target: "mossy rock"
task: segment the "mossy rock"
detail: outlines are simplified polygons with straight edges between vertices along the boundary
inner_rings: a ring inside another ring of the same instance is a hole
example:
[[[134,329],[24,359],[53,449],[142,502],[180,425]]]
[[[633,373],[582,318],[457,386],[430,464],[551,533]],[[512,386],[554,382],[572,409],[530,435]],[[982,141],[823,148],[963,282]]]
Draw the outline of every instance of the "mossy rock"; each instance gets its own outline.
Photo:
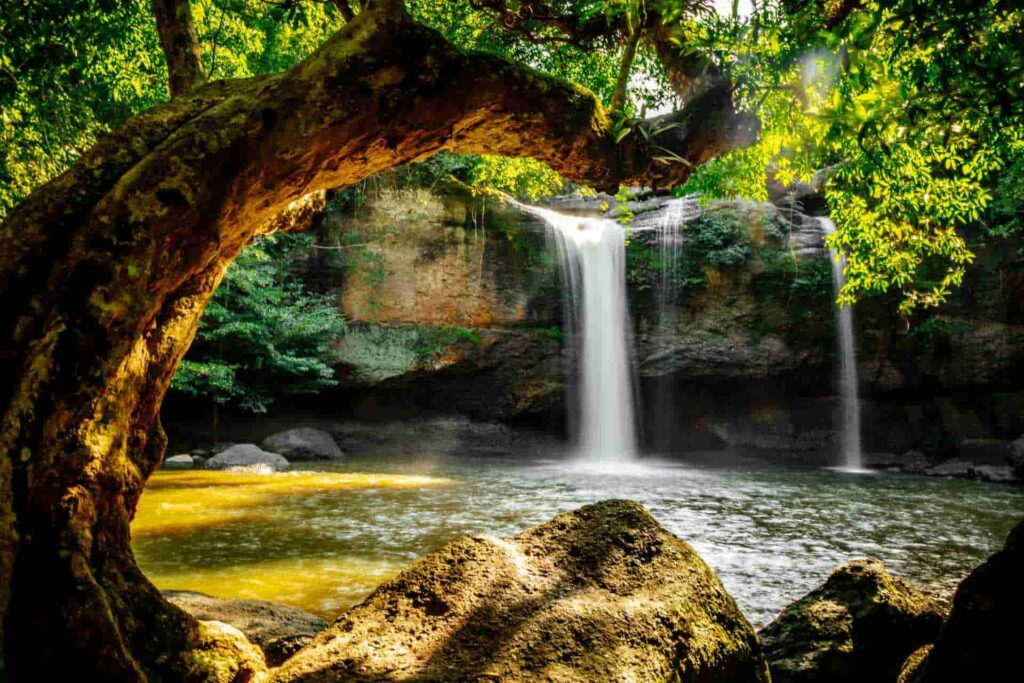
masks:
[[[1006,681],[1019,679],[1020,660],[1018,649],[1022,641],[1021,616],[1024,612],[1024,521],[1010,533],[1004,548],[972,572],[959,586],[955,595],[949,619],[931,651],[906,679],[906,683],[964,683],[968,681]]]
[[[759,633],[770,666],[774,683],[852,683],[896,681],[903,664],[911,653],[935,639],[942,624],[943,613],[939,604],[906,582],[889,574],[880,560],[870,559],[849,562],[834,571],[824,585],[785,609],[779,617]]]
[[[245,635],[235,627],[219,621],[200,621],[197,635],[192,648],[184,653],[185,665],[184,680],[208,683],[260,683],[267,680],[268,673],[263,653],[247,639]]]
[[[593,681],[768,683],[768,672],[753,630],[713,572],[691,547],[665,530],[640,505],[626,501],[608,501],[579,509],[511,538],[471,537],[459,539],[424,557],[343,616],[276,672],[275,681],[480,681],[574,683]]]

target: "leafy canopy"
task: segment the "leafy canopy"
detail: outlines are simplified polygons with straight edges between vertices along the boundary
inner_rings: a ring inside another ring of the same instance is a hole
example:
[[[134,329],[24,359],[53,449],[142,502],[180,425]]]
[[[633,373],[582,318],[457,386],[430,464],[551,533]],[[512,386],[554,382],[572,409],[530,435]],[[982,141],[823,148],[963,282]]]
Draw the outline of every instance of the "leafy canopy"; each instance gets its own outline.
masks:
[[[839,298],[846,305],[863,296],[894,290],[902,294],[901,313],[941,304],[962,279],[973,254],[964,235],[994,217],[992,204],[998,193],[1003,217],[1019,208],[1022,145],[1024,141],[1024,10],[1007,0],[872,0],[833,30],[820,30],[825,20],[815,9],[795,14],[768,7],[749,18],[726,17],[691,27],[693,44],[715,55],[720,65],[735,79],[741,104],[760,113],[764,125],[758,145],[711,162],[691,179],[686,190],[721,196],[766,197],[765,174],[769,169],[780,182],[811,181],[816,169],[829,169],[825,195],[838,229],[830,244],[847,254],[847,283]],[[990,230],[988,234],[1007,234],[1017,222]]]

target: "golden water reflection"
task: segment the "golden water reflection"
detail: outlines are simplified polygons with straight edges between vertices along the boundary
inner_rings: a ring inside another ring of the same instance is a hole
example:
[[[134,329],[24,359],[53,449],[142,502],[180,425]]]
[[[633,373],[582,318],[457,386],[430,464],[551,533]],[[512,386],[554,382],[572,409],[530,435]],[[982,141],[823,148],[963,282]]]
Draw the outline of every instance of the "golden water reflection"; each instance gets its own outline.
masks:
[[[372,589],[401,570],[416,554],[379,553],[354,524],[351,534],[339,534],[339,519],[352,514],[369,495],[380,496],[420,492],[450,485],[453,480],[428,475],[352,472],[298,472],[271,474],[200,471],[157,471],[148,483],[132,525],[134,553],[146,574],[159,588],[196,590],[221,597],[275,600],[291,604],[330,619],[365,597]]]

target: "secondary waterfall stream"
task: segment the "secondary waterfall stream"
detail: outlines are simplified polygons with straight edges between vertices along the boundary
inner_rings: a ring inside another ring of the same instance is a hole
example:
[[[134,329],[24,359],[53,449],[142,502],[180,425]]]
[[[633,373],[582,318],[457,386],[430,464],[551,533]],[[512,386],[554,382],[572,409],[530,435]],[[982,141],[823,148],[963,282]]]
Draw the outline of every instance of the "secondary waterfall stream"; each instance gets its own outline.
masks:
[[[567,318],[570,341],[580,346],[577,397],[577,441],[580,455],[589,462],[611,463],[631,460],[637,453],[637,443],[631,332],[626,297],[625,266],[625,231],[616,221],[603,218],[588,218],[563,214],[547,209],[528,207],[531,212],[542,218],[554,236],[567,289]]]
[[[834,304],[840,353],[841,440],[844,468],[854,470],[862,470],[862,457],[860,423],[860,412],[858,400],[858,382],[852,311],[851,307]],[[837,296],[845,284],[845,257],[832,250],[832,261],[834,288]],[[819,221],[822,229],[826,236],[834,233],[836,229],[834,222],[828,217],[819,217]]]

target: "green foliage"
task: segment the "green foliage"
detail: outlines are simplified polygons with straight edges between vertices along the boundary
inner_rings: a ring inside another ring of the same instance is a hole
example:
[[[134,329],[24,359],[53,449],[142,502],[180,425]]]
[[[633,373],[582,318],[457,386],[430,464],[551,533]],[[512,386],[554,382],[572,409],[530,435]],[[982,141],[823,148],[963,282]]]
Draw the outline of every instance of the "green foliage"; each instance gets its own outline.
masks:
[[[923,322],[913,327],[909,334],[910,338],[926,346],[931,347],[948,344],[952,337],[970,331],[970,325],[963,321],[952,321],[938,317],[930,317]]]
[[[482,155],[467,158],[469,181],[475,186],[498,190],[518,198],[531,201],[556,195],[566,190],[568,183],[550,167],[543,163],[528,157],[517,158],[489,155]]]
[[[334,383],[332,364],[334,360],[333,344],[345,329],[345,322],[330,299],[307,291],[302,281],[282,268],[290,252],[311,242],[308,236],[282,234],[263,238],[245,249],[231,266],[202,319],[195,341],[172,381],[172,388],[192,395],[205,396],[218,403],[233,403],[252,412],[263,413],[278,396],[313,393]]]
[[[740,105],[759,114],[764,125],[758,145],[705,165],[684,189],[720,196],[765,197],[764,178],[769,165],[778,181],[810,180],[816,168],[833,168],[825,193],[838,229],[830,244],[847,254],[847,283],[839,299],[847,304],[862,296],[896,290],[902,294],[901,312],[943,303],[973,258],[961,232],[982,219],[1005,172],[1011,174],[1024,134],[1024,98],[1021,94],[1024,52],[1019,36],[1024,28],[1024,10],[1005,0],[873,0],[832,31],[820,30],[824,23],[816,2],[794,16],[776,5],[763,6],[751,19],[706,19],[691,28],[695,45],[717,56],[718,62],[739,84]]]
[[[0,4],[0,130],[0,218],[35,187],[63,171],[104,132],[166,97],[166,70],[148,0],[8,0]]]
[[[5,0],[0,6],[0,115],[0,218],[32,190],[67,168],[102,135],[134,115],[167,98],[167,73],[149,0]],[[191,3],[204,64],[211,78],[234,78],[278,71],[287,68],[311,52],[344,23],[331,3],[304,2],[279,5],[258,0],[199,0]]]
[[[746,261],[750,254],[750,249],[747,228],[738,212],[725,208],[708,210],[685,227],[686,243],[686,251],[697,264],[710,266],[719,269],[738,265]]]

